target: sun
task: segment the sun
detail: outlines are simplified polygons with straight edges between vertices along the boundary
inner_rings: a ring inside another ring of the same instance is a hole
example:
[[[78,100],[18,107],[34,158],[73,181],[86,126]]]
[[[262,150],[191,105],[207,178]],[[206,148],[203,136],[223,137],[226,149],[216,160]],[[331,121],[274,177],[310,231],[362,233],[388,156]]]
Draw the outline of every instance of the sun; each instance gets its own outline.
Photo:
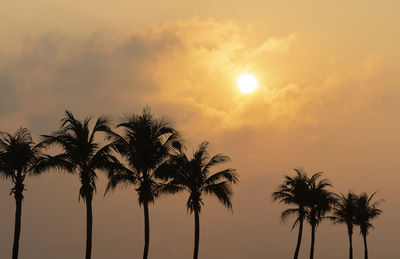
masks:
[[[238,77],[237,81],[237,85],[239,89],[242,93],[247,94],[251,93],[258,88],[258,82],[255,76],[250,74],[242,74]]]

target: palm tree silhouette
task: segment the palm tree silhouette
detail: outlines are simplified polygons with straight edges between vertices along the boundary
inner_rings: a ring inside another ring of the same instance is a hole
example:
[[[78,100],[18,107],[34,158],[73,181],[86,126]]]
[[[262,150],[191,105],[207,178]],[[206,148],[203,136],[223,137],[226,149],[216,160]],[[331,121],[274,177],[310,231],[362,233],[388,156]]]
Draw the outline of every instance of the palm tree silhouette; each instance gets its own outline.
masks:
[[[370,222],[370,220],[375,218],[379,216],[382,212],[382,210],[376,207],[384,200],[380,200],[373,202],[372,201],[376,193],[376,192],[369,196],[364,192],[358,197],[355,202],[356,206],[356,211],[355,222],[360,228],[360,232],[363,237],[364,245],[364,259],[368,259],[367,236],[369,232],[369,229],[373,228],[373,226]]]
[[[203,195],[209,195],[214,196],[227,208],[232,209],[232,205],[231,201],[232,193],[231,185],[238,182],[238,176],[235,169],[230,168],[211,174],[210,170],[215,166],[231,161],[229,157],[221,154],[217,154],[210,158],[208,151],[209,142],[202,142],[194,153],[192,158],[188,158],[181,148],[179,153],[172,157],[169,163],[164,164],[156,173],[159,178],[164,179],[170,179],[161,189],[162,192],[173,193],[185,190],[190,194],[186,204],[189,212],[194,213],[195,225],[194,250],[193,259],[197,259],[199,251],[200,223],[199,215],[203,204]]]
[[[15,223],[14,230],[14,237],[12,255],[12,259],[17,259],[19,251],[19,243],[21,228],[22,202],[24,197],[23,192],[25,189],[24,181],[26,176],[32,173],[35,165],[40,154],[40,150],[38,146],[34,144],[30,132],[25,128],[19,128],[13,135],[5,132],[0,132],[0,176],[9,179],[13,182],[13,187],[10,194],[14,196],[16,203]]]
[[[338,199],[333,208],[333,215],[329,217],[334,223],[339,224],[346,224],[347,228],[348,235],[349,241],[349,259],[353,259],[353,241],[352,243],[353,227],[354,223],[356,214],[356,206],[355,202],[358,197],[353,193],[349,191],[347,195],[341,194],[339,195]]]
[[[136,186],[136,191],[138,194],[138,204],[144,208],[145,241],[143,259],[147,259],[149,248],[150,229],[149,216],[149,204],[154,202],[159,193],[160,186],[154,173],[156,169],[168,159],[173,149],[180,145],[180,134],[172,127],[168,121],[163,118],[159,119],[154,118],[148,107],[143,110],[142,115],[136,115],[126,116],[125,121],[117,126],[125,131],[120,135],[114,132],[108,136],[113,142],[109,145],[125,158],[129,166],[126,170],[109,174],[109,182],[105,193],[119,185],[129,185]]]
[[[307,195],[307,220],[311,227],[311,238],[310,259],[314,258],[315,233],[317,227],[324,218],[326,214],[330,211],[333,205],[336,201],[336,195],[325,188],[332,186],[329,182],[329,180],[325,178],[318,180],[322,175],[322,171],[313,175],[309,180],[309,189]]]
[[[96,186],[95,182],[97,178],[96,170],[101,170],[106,171],[110,174],[111,172],[124,170],[122,166],[116,158],[111,153],[112,149],[108,146],[100,147],[99,143],[95,142],[95,138],[98,133],[102,132],[106,133],[111,131],[110,126],[110,119],[106,116],[100,116],[96,121],[92,129],[90,129],[90,124],[91,118],[88,117],[82,121],[75,118],[71,112],[65,110],[65,116],[61,121],[60,129],[51,135],[42,135],[42,142],[39,144],[44,147],[58,146],[64,149],[62,153],[52,156],[48,155],[39,161],[36,170],[39,172],[50,169],[57,169],[64,170],[70,173],[79,175],[81,183],[79,192],[79,196],[86,204],[87,217],[86,242],[86,259],[90,259],[92,246],[92,224],[93,220],[92,209],[92,201]]]
[[[293,216],[297,217],[292,227],[292,231],[298,223],[299,229],[297,242],[295,251],[293,259],[297,259],[298,258],[302,237],[304,219],[305,219],[307,211],[306,210],[307,199],[308,183],[308,178],[306,173],[300,169],[294,169],[296,173],[295,177],[288,176],[284,176],[284,182],[278,187],[277,191],[272,193],[272,197],[274,201],[279,201],[279,203],[283,203],[289,205],[294,205],[295,207],[289,208],[285,210],[281,213],[281,220],[286,221],[288,217]]]

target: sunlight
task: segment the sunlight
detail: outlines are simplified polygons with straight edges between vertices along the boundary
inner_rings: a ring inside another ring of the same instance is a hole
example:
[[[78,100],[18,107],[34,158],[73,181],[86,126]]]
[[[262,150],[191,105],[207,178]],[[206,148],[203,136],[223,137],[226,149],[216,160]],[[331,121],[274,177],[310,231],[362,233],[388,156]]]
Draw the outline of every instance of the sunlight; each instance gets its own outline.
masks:
[[[258,87],[258,82],[255,76],[250,74],[242,74],[238,77],[237,81],[237,85],[239,89],[242,93],[247,94],[251,93],[257,89]]]

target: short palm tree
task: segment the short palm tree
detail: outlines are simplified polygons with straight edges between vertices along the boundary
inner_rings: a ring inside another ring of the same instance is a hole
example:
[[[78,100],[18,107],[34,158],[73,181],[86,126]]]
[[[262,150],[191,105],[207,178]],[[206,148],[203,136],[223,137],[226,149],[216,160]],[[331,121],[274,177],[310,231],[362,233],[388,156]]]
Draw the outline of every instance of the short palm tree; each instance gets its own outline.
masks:
[[[126,116],[125,121],[119,124],[117,128],[122,128],[124,132],[121,136],[114,132],[109,136],[112,141],[110,145],[116,151],[127,161],[128,167],[125,171],[117,172],[109,175],[109,181],[106,192],[117,187],[119,185],[130,185],[135,187],[138,194],[138,204],[143,207],[144,213],[145,239],[143,259],[147,259],[149,248],[150,233],[149,210],[149,204],[154,202],[159,193],[159,185],[158,180],[154,173],[160,165],[164,163],[170,156],[175,146],[180,146],[180,135],[170,124],[167,120],[154,118],[149,108],[145,108],[141,115],[136,115]]]
[[[328,190],[326,188],[331,186],[328,179],[325,178],[318,180],[322,175],[321,171],[320,173],[317,173],[310,177],[308,185],[309,185],[308,189],[309,188],[307,196],[307,220],[311,227],[311,238],[310,259],[314,258],[315,233],[317,227],[324,218],[327,213],[331,210],[333,205],[336,201],[336,195]]]
[[[293,216],[297,217],[292,227],[292,231],[299,224],[299,228],[297,242],[296,247],[293,258],[297,259],[299,254],[302,237],[304,219],[306,218],[307,190],[308,192],[308,178],[306,173],[300,169],[295,169],[296,175],[292,177],[290,176],[285,176],[283,184],[280,185],[276,191],[272,193],[272,197],[274,201],[278,201],[287,205],[296,206],[284,210],[281,215],[281,220],[286,221],[288,217]]]
[[[102,170],[109,173],[123,169],[118,160],[111,153],[112,149],[108,145],[101,147],[95,140],[96,136],[101,132],[106,133],[110,132],[110,119],[105,116],[99,116],[91,130],[90,124],[91,118],[88,117],[82,121],[75,118],[71,112],[66,111],[65,116],[61,121],[60,129],[51,135],[43,135],[40,145],[47,148],[53,146],[57,146],[62,148],[62,152],[54,156],[48,155],[39,161],[36,170],[39,172],[51,169],[60,169],[79,176],[81,184],[79,192],[79,196],[86,204],[87,217],[86,242],[86,259],[91,259],[92,241],[92,224],[93,220],[92,209],[92,203],[93,195],[96,189],[97,170]]]
[[[194,213],[195,225],[194,250],[193,259],[197,259],[199,251],[200,223],[199,215],[203,204],[203,195],[209,195],[214,196],[227,208],[232,209],[232,202],[231,204],[232,192],[231,185],[238,182],[238,176],[235,169],[230,168],[214,173],[210,172],[213,167],[229,161],[230,157],[220,154],[215,155],[210,158],[208,151],[209,143],[204,141],[194,153],[192,158],[188,158],[182,150],[171,159],[168,164],[164,164],[156,173],[160,179],[171,179],[163,187],[161,191],[169,193],[173,193],[185,190],[190,194],[186,204],[189,212]]]
[[[370,222],[370,220],[375,218],[379,216],[382,212],[382,210],[376,207],[384,200],[380,200],[372,202],[372,200],[375,196],[376,192],[369,196],[365,193],[363,193],[357,198],[355,203],[356,205],[356,211],[355,222],[360,228],[360,232],[363,238],[364,244],[364,259],[368,259],[367,236],[370,229],[374,227]]]
[[[18,259],[19,243],[21,228],[22,202],[24,197],[23,192],[25,189],[24,181],[27,176],[32,173],[34,167],[40,155],[40,150],[38,146],[34,144],[30,132],[25,128],[21,128],[12,135],[4,132],[0,132],[0,176],[11,180],[13,184],[10,195],[14,196],[16,203],[14,238],[12,254],[12,259]]]
[[[353,192],[348,192],[347,195],[341,194],[339,195],[338,199],[333,208],[333,215],[329,218],[336,224],[346,224],[349,241],[349,259],[353,259],[353,245],[352,241],[353,229],[356,213],[356,204],[355,204],[357,196]]]

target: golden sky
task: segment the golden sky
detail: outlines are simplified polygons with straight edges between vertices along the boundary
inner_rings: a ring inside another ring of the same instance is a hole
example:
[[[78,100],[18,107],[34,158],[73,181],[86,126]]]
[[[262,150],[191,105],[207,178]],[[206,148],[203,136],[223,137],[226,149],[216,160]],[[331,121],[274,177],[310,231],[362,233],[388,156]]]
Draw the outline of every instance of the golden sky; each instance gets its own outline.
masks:
[[[210,259],[289,258],[295,245],[296,233],[290,233],[290,224],[280,225],[279,213],[284,207],[271,203],[270,194],[292,168],[302,167],[311,173],[322,170],[332,182],[335,191],[378,192],[378,197],[387,200],[382,206],[384,214],[374,222],[377,228],[368,236],[371,258],[399,258],[396,239],[399,232],[400,199],[398,194],[400,129],[400,35],[398,31],[400,24],[400,2],[396,0],[376,1],[371,0],[337,1],[318,0],[270,1],[154,1],[38,1],[3,1],[0,10],[0,112],[1,130],[13,131],[20,126],[28,127],[36,135],[50,132],[56,129],[65,108],[80,116],[110,113],[117,121],[125,112],[138,112],[146,105],[150,105],[155,114],[168,116],[184,134],[190,150],[203,140],[211,141],[213,151],[230,155],[241,176],[241,183],[235,187],[234,214],[228,212],[214,200],[207,200],[201,218],[200,257]],[[55,173],[28,180],[24,203],[21,254],[22,258],[79,258],[83,250],[85,216],[82,203],[77,203],[79,183],[77,177]],[[134,191],[127,190],[103,197],[105,178],[100,176],[94,208],[94,258],[126,258],[140,254],[142,249],[142,213],[137,205]],[[150,258],[188,258],[192,251],[193,219],[186,213],[184,196],[162,198],[150,209],[151,223]],[[316,258],[345,258],[347,251],[345,227],[324,222],[317,231]],[[10,254],[14,205],[9,195],[9,183],[0,181],[0,204],[7,209],[0,210],[0,258]],[[241,95],[236,86],[236,77],[243,72],[255,74],[261,86],[250,95]],[[309,236],[307,227],[301,252],[304,259],[308,253]],[[362,253],[361,239],[355,234],[356,257]]]

